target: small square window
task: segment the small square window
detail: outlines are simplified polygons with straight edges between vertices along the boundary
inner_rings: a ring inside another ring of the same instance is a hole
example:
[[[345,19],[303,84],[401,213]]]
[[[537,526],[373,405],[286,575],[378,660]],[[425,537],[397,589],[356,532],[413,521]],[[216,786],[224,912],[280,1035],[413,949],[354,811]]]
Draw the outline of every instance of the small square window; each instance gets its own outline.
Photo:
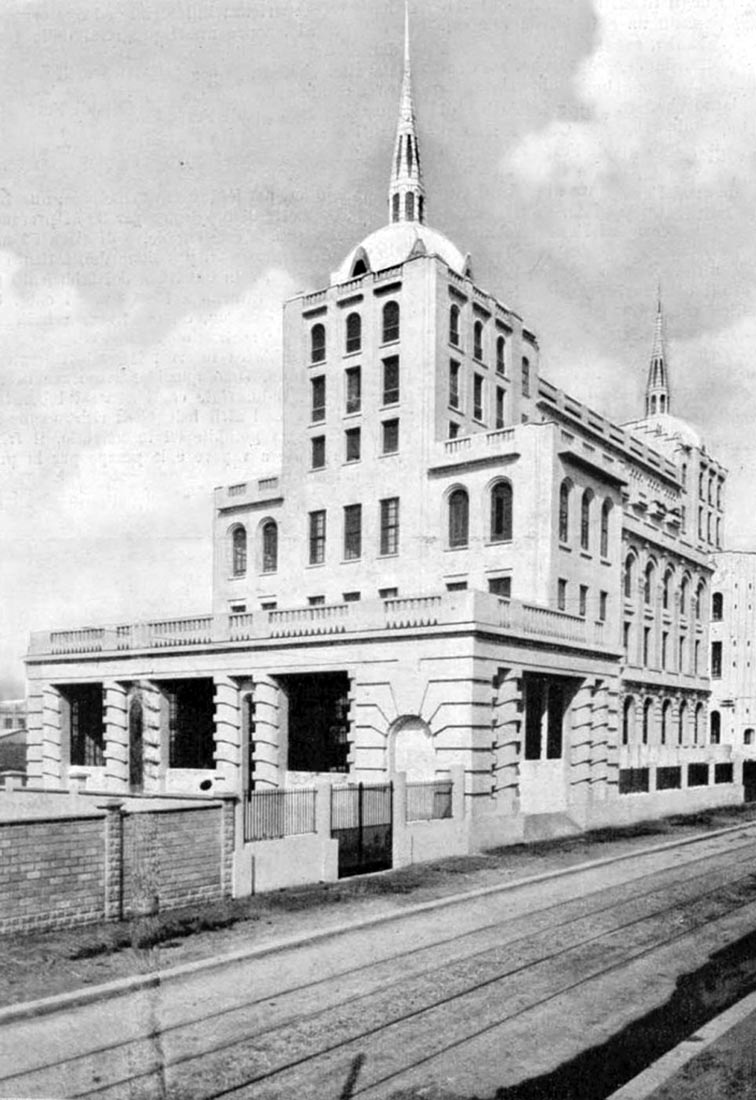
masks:
[[[346,462],[352,462],[359,461],[361,456],[361,428],[348,429],[345,434],[346,446]]]
[[[489,578],[488,583],[488,589],[490,593],[505,598],[511,598],[511,577],[507,577]]]
[[[459,423],[450,420],[448,431],[448,439],[454,439],[458,437],[460,429]]]
[[[385,600],[388,599],[392,599],[398,597],[398,588],[394,587],[389,587],[385,588],[380,588],[378,594],[380,598]]]
[[[230,606],[230,612],[234,614],[242,613],[246,613],[246,603],[232,603]]]
[[[276,610],[277,606],[277,601],[261,601],[260,608],[264,611],[271,611]]]
[[[356,602],[360,601],[361,597],[361,593],[358,591],[352,591],[348,592],[343,592],[343,602]]]
[[[316,595],[314,596],[308,596],[308,606],[319,606],[325,604],[325,595]]]
[[[393,419],[382,422],[382,454],[389,454],[398,452],[399,448],[399,419]]]
[[[468,585],[466,581],[455,581],[453,582],[447,582],[446,587],[448,592],[467,590]]]

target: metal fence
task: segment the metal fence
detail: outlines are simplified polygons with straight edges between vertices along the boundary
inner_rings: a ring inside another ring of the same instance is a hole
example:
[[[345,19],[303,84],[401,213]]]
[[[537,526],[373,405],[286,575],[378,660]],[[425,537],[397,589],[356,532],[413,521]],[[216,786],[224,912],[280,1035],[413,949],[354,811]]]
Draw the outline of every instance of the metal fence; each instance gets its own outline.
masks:
[[[407,811],[406,816],[408,821],[430,820],[452,818],[452,780],[437,780],[432,781],[407,783],[406,790]]]
[[[246,842],[281,838],[294,835],[316,832],[316,790],[311,788],[286,788],[245,792],[244,807],[244,838]]]

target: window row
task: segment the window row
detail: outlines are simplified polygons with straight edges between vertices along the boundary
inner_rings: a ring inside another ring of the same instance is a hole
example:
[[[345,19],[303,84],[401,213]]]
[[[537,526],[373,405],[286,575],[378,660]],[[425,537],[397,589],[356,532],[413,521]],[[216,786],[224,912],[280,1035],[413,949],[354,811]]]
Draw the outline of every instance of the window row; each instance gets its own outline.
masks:
[[[399,450],[399,433],[400,423],[399,418],[381,421],[381,455],[397,454]],[[343,461],[347,463],[353,463],[361,460],[362,430],[359,426],[345,430],[344,435],[344,442]],[[311,449],[311,468],[315,470],[325,468],[326,464],[326,435],[312,436],[310,441]]]
[[[722,542],[722,521],[721,517],[714,517],[711,512],[707,513],[703,507],[699,507],[698,514],[698,539],[712,543],[718,548],[721,548]]]
[[[267,520],[259,526],[259,563],[258,568],[260,573],[271,573],[276,572],[278,565],[278,527],[275,521]],[[240,523],[234,525],[230,531],[231,553],[231,571],[234,576],[242,576],[246,574],[248,565],[248,534],[245,526]]]
[[[400,365],[398,356],[390,356],[382,361],[381,392],[382,406],[397,404],[400,399]],[[362,411],[363,402],[362,387],[362,370],[360,366],[354,366],[346,369],[344,373],[344,411],[346,415],[356,414]],[[326,403],[327,387],[325,374],[310,379],[311,400],[310,417],[312,423],[317,423],[326,419]]]
[[[608,592],[600,590],[597,597],[591,595],[589,586],[583,584],[573,585],[571,590],[567,579],[559,578],[557,582],[557,606],[558,610],[578,615],[584,618],[589,616],[603,622],[607,619],[608,597]],[[577,586],[577,600],[571,593]]]
[[[473,329],[473,344],[472,355],[475,360],[483,365],[487,364],[488,358],[486,351],[487,346],[486,325],[479,319],[474,322]],[[503,376],[507,374],[507,339],[501,332],[497,332],[494,349],[494,356],[496,373]],[[460,331],[460,307],[452,303],[449,313],[449,329],[448,338],[451,345],[462,350]],[[530,396],[530,360],[526,357],[521,358],[521,376],[523,396]]]
[[[587,552],[592,549],[594,534],[595,518],[598,507],[598,501],[592,489],[586,488],[579,496],[579,538],[580,548]],[[559,494],[559,541],[564,544],[570,543],[574,506],[572,502],[577,493],[576,488],[570,478],[566,478],[561,482]],[[601,557],[607,558],[609,553],[610,535],[610,525],[613,501],[606,497],[601,504],[599,514],[599,552]]]
[[[623,644],[626,663],[637,666],[665,671],[676,671],[683,674],[704,675],[705,671],[702,664],[702,645],[700,639],[694,639],[691,652],[689,636],[684,631],[677,636],[677,651],[673,653],[674,639],[670,630],[662,630],[657,642],[657,635],[651,626],[642,626],[639,638],[635,636],[635,625],[631,622],[626,620],[623,626]]]
[[[491,488],[489,494],[489,522],[488,535],[490,543],[512,540],[513,522],[513,491],[511,483],[507,480],[499,480]],[[470,510],[469,495],[466,489],[459,487],[449,493],[447,502],[448,522],[448,547],[454,549],[467,547],[469,543],[469,530]]]
[[[676,708],[672,700],[668,698],[660,702],[651,696],[644,699],[630,695],[625,697],[622,706],[622,745],[641,744],[679,744],[705,744],[705,705],[701,702],[695,704],[682,700]]]
[[[489,412],[486,381],[483,375],[472,373],[471,407],[472,417],[475,421],[485,424],[491,418],[497,430],[505,426],[505,404],[506,390],[500,386],[493,387],[494,407]],[[448,401],[449,407],[459,412],[463,412],[463,393],[465,388],[462,363],[450,359],[448,382]]]
[[[654,774],[655,791],[678,789],[683,788],[683,765],[671,766],[619,769],[619,795],[625,795],[650,792],[651,775]],[[685,770],[687,788],[710,785],[711,780],[709,763],[704,762],[690,762]],[[734,770],[732,762],[715,763],[713,778],[715,784],[729,784],[734,782]]]
[[[699,470],[699,497],[701,501],[705,501],[713,505],[715,504],[718,509],[722,509],[722,495],[724,482],[722,478],[718,478],[716,474],[712,471],[708,472],[708,478],[706,469]],[[687,475],[687,467],[683,466],[683,482],[685,483]]]
[[[381,343],[391,343],[398,341],[400,337],[400,307],[397,301],[388,301],[383,307],[381,313]],[[361,350],[363,341],[362,318],[358,312],[351,312],[346,317],[344,325],[344,354],[353,354]],[[319,322],[310,327],[310,363],[317,363],[325,361],[327,354],[326,326]]]
[[[660,584],[657,589],[657,578],[659,567],[654,559],[648,561],[639,579],[639,563],[637,554],[631,550],[626,557],[624,566],[623,589],[626,600],[633,600],[640,580],[643,602],[647,606],[652,607],[658,599],[664,611],[672,611],[676,593],[680,616],[685,617],[690,613],[695,620],[701,621],[704,616],[706,585],[703,579],[699,580],[693,593],[694,580],[689,573],[683,573],[679,587],[675,594],[675,571],[671,566],[667,566],[662,575]]]
[[[379,555],[396,555],[399,551],[399,498],[387,498],[379,502]],[[342,508],[342,521],[343,557],[345,561],[361,559],[363,546],[363,509],[361,504],[352,504]],[[327,523],[327,511],[323,509],[310,512],[308,516],[309,532],[309,565],[324,564],[326,556]]]

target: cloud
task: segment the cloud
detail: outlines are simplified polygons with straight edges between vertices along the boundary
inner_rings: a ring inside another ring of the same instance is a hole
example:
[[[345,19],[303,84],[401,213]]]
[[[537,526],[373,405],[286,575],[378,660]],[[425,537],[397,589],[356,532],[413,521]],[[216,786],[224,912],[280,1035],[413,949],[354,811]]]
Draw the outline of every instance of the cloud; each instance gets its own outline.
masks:
[[[157,341],[145,347],[135,336],[143,322],[139,305],[119,316],[101,315],[72,285],[39,285],[27,294],[18,289],[25,272],[15,256],[1,255],[0,352],[7,367],[0,419],[0,510],[6,519],[0,537],[0,590],[5,638],[0,641],[0,669],[24,651],[29,625],[42,626],[202,608],[209,604],[212,486],[272,468],[279,462],[281,387],[281,305],[296,289],[286,271],[269,269],[235,301],[184,316]]]

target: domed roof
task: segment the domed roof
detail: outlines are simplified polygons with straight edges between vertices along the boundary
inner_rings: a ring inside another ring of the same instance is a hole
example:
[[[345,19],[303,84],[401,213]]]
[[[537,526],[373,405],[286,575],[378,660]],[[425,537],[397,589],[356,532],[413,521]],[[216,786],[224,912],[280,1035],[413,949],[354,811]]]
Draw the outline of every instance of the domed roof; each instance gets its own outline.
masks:
[[[652,445],[673,453],[678,445],[695,448],[703,448],[704,444],[700,434],[695,427],[682,419],[670,414],[664,413],[655,415],[627,423],[625,426],[635,433],[653,437]],[[668,447],[663,446],[668,443]]]
[[[359,259],[363,259],[367,269],[374,272],[403,263],[414,253],[439,256],[458,275],[465,275],[469,267],[469,262],[452,242],[441,233],[415,221],[401,221],[387,225],[372,233],[350,251],[336,271],[331,274],[331,285],[345,282],[352,278],[355,265]]]

